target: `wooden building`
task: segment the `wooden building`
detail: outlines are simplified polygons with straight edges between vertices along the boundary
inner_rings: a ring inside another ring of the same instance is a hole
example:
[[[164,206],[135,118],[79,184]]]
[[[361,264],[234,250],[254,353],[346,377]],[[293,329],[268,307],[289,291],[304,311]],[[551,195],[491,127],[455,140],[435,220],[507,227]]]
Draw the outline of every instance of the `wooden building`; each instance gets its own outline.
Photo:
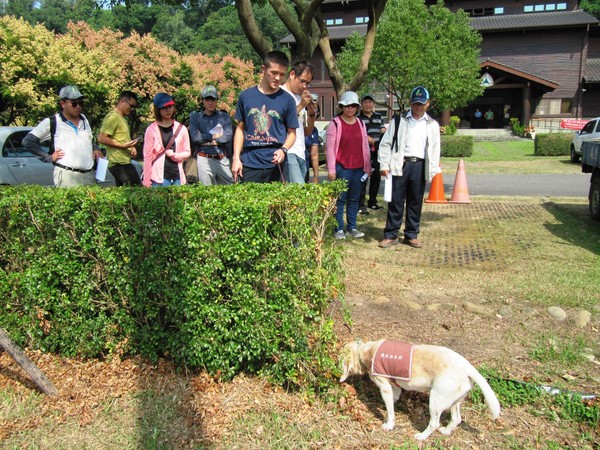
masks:
[[[471,124],[475,109],[486,111],[490,108],[494,114],[494,127],[504,127],[512,116],[527,124],[533,118],[546,118],[551,119],[592,117],[600,114],[600,32],[597,19],[578,8],[578,0],[556,2],[537,0],[472,1],[462,0],[445,3],[452,12],[461,9],[470,14],[472,26],[482,34],[481,55],[481,72],[486,88],[482,96],[473,100],[467,107],[451,112]],[[328,25],[334,53],[340,50],[345,39],[354,31],[366,33],[366,2],[362,0],[325,0],[322,6],[322,14]],[[316,68],[312,90],[319,94],[324,119],[329,119],[335,111],[336,99],[319,48],[310,60]],[[282,40],[282,44],[293,45],[294,39],[291,35]],[[377,102],[387,104],[385,93],[379,93]]]

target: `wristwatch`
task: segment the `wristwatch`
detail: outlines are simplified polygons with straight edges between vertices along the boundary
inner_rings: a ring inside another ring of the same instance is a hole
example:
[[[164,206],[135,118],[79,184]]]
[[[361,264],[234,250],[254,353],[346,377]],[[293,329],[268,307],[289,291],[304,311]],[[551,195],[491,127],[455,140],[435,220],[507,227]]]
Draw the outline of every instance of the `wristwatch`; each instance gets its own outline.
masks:
[[[281,146],[280,149],[281,150],[285,153],[283,154],[287,154],[288,150],[288,148],[284,146]]]

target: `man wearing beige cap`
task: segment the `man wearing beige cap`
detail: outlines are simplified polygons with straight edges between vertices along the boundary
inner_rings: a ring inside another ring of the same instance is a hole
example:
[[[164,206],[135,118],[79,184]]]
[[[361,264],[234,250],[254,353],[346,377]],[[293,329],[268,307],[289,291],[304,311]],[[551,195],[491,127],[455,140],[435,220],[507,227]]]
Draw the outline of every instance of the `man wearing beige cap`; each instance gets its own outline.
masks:
[[[214,86],[208,85],[202,90],[203,110],[199,112],[191,112],[189,130],[193,156],[197,158],[198,179],[204,186],[219,184],[233,184],[233,178],[229,161],[233,135],[233,130],[230,116],[225,111],[217,110],[218,91]]]
[[[88,121],[82,113],[84,102],[84,96],[75,85],[63,86],[59,93],[61,111],[53,116],[43,119],[23,140],[24,147],[46,162],[54,164],[53,180],[56,187],[68,187],[95,184],[94,160],[103,156],[101,151],[94,147],[92,140],[93,136],[91,128]],[[40,142],[50,141],[50,152],[46,153],[41,147]]]

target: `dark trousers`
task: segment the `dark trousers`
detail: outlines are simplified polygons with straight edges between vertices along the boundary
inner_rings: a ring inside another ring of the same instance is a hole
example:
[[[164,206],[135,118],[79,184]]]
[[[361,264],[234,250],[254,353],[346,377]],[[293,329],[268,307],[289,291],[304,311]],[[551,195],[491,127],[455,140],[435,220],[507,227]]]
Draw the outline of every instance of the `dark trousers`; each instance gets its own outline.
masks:
[[[138,173],[134,165],[130,163],[122,165],[120,164],[110,167],[109,170],[114,177],[116,186],[141,186],[142,184]]]
[[[362,183],[362,188],[359,200],[359,208],[365,207],[365,202],[367,187],[367,183],[369,183],[369,190],[368,188],[369,195],[368,206],[372,206],[377,205],[377,197],[380,187],[381,179],[380,170],[380,166],[378,160],[378,154],[377,150],[371,153],[371,164],[373,171],[369,179]]]
[[[274,165],[274,168],[253,168],[245,166],[243,168],[243,177],[238,181],[243,182],[266,183],[284,181],[283,174],[283,169],[281,165]]]
[[[404,213],[404,207],[406,202],[406,219],[404,231],[404,239],[416,239],[420,229],[420,220],[426,183],[424,173],[424,161],[413,162],[405,162],[403,168],[403,176],[392,176],[392,201],[388,204],[388,208],[386,224],[384,231],[384,237],[387,239],[396,239],[401,226]]]

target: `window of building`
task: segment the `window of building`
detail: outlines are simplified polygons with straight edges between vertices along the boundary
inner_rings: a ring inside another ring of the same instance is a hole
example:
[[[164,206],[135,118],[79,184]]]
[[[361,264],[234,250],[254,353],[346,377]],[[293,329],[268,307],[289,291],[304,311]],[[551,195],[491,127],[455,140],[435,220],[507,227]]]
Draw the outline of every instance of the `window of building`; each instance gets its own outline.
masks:
[[[535,112],[536,115],[544,116],[545,115],[550,115],[571,114],[571,99],[562,98],[564,99],[542,99],[537,106]]]
[[[504,14],[504,7],[498,7],[494,8],[494,15],[500,14]]]
[[[555,11],[567,10],[567,3],[551,3],[548,4],[525,5],[523,9],[524,13],[532,12]]]
[[[368,15],[367,17],[356,17],[355,19],[355,23],[358,24],[367,24],[369,21]]]
[[[503,8],[475,8],[471,9],[465,9],[464,11],[469,14],[469,16],[473,17],[482,16],[488,16],[496,14],[495,11],[497,9],[502,9],[503,11]]]

